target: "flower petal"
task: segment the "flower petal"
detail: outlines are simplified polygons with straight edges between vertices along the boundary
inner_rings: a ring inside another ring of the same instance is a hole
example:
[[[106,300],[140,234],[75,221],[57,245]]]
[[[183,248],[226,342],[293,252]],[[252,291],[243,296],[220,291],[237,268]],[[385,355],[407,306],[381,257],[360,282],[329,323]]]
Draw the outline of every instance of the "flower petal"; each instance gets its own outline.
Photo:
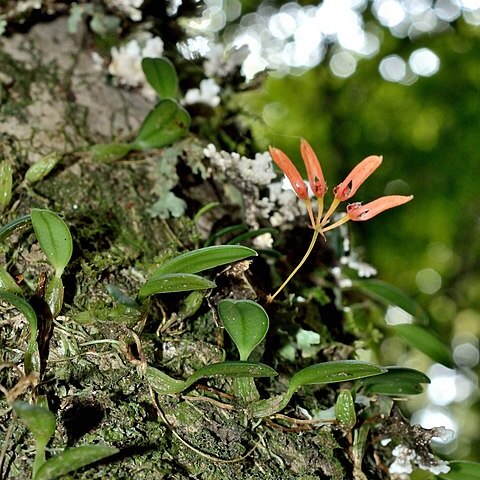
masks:
[[[352,203],[347,206],[347,216],[353,221],[365,221],[370,219],[384,211],[406,203],[413,199],[413,195],[407,196],[394,195],[392,196],[385,196],[363,205],[359,202]]]
[[[336,198],[342,201],[350,199],[356,192],[361,185],[380,165],[384,157],[373,155],[366,158],[353,168],[353,169],[343,182],[333,189]]]
[[[310,186],[316,197],[322,197],[326,194],[327,189],[320,163],[314,151],[308,142],[302,138],[301,141],[301,154],[306,167]]]
[[[299,172],[285,153],[279,149],[270,146],[269,149],[272,159],[288,178],[294,190],[298,197],[304,200],[308,200],[309,199],[307,186],[306,186],[304,181]]]

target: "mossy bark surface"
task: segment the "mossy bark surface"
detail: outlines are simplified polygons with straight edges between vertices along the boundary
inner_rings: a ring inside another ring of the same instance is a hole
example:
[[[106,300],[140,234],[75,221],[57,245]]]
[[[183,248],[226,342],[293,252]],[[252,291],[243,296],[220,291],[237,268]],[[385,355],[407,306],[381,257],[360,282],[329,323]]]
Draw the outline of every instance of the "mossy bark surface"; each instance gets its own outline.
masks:
[[[82,32],[68,35],[65,18],[59,18],[48,23],[39,23],[26,33],[4,38],[0,43],[0,157],[11,164],[14,174],[14,193],[11,204],[2,214],[2,225],[29,212],[34,206],[58,212],[70,227],[74,240],[74,254],[64,274],[65,302],[61,315],[54,320],[41,379],[24,379],[12,365],[21,365],[29,331],[23,317],[10,306],[0,303],[1,386],[14,396],[27,397],[33,386],[37,394],[46,395],[51,410],[57,417],[57,430],[46,454],[52,455],[64,448],[99,442],[120,448],[120,454],[63,478],[82,479],[107,478],[118,479],[187,478],[210,479],[353,479],[352,434],[336,427],[290,422],[288,417],[260,421],[247,417],[244,406],[233,398],[232,382],[224,378],[206,381],[177,396],[155,396],[141,374],[146,363],[178,378],[185,378],[198,368],[223,359],[224,349],[233,353],[205,300],[200,308],[190,313],[183,294],[153,300],[148,317],[115,303],[105,288],[111,283],[133,297],[152,270],[171,254],[200,245],[198,229],[191,219],[196,207],[218,199],[212,185],[191,182],[192,165],[202,160],[201,140],[188,138],[168,148],[135,155],[114,163],[93,162],[87,148],[97,143],[129,140],[152,105],[139,95],[110,85],[105,76],[95,70]],[[44,278],[53,274],[30,229],[11,236],[0,248],[0,259],[34,300]],[[7,401],[1,397],[0,444],[5,444],[3,472],[5,480],[30,477],[33,457],[33,440],[26,430],[8,411]],[[277,323],[267,339],[264,358],[283,373],[278,380],[256,382],[263,398],[285,391],[285,375],[294,372],[293,366],[281,367],[273,353],[279,348],[279,322],[292,325],[292,318],[282,319],[271,309],[272,323]],[[301,314],[326,338],[337,336],[337,343],[329,349],[331,359],[348,357],[352,350],[347,341],[338,342],[338,313],[330,306],[323,314],[323,324],[319,323],[317,306],[309,303]],[[172,176],[178,176],[177,193],[188,201],[187,215],[176,219],[160,219],[151,212],[163,185],[171,186]],[[22,180],[31,163],[54,151],[62,155],[61,161],[48,176],[32,186]],[[309,387],[298,394],[299,402],[311,411],[330,407],[335,401],[334,390]],[[260,275],[247,285],[239,274],[236,289],[247,297],[269,281]],[[372,479],[385,477],[370,451],[363,465]],[[226,291],[231,286],[225,272],[219,272],[219,283]],[[300,412],[291,406],[286,413],[295,416]]]

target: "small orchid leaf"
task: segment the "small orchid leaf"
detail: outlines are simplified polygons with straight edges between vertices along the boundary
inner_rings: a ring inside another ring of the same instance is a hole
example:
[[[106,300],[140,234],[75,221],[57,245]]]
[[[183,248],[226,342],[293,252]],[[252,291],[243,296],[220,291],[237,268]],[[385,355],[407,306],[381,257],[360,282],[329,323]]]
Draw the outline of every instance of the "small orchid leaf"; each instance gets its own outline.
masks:
[[[480,480],[480,463],[468,461],[449,461],[450,471],[447,473],[442,473],[438,475],[438,478],[442,480]]]
[[[155,391],[160,394],[174,394],[179,393],[189,387],[202,378],[217,376],[240,378],[248,377],[252,378],[261,377],[273,377],[278,373],[270,367],[261,363],[245,362],[226,362],[215,363],[205,366],[194,372],[186,381],[175,380],[159,370],[152,367],[147,367],[145,374],[148,382]]]
[[[159,276],[153,279],[148,280],[140,289],[138,296],[139,300],[154,294],[178,292],[196,290],[203,290],[213,288],[217,285],[214,282],[197,275],[182,273],[173,273]]]
[[[108,292],[114,301],[118,304],[134,310],[141,311],[141,306],[132,298],[123,292],[120,288],[115,285],[111,284],[106,284],[106,288]]]
[[[54,456],[45,462],[38,470],[33,480],[52,480],[66,474],[115,454],[119,452],[119,449],[104,445],[84,445],[77,447],[68,449]]]
[[[241,361],[237,362],[233,361],[227,361],[208,365],[207,365],[194,372],[185,382],[185,388],[187,388],[202,378],[216,376],[220,376],[238,378],[242,378],[246,377],[250,378],[265,377],[272,377],[277,375],[277,372],[272,368],[266,365],[260,363]]]
[[[291,396],[295,392],[301,387],[305,385],[324,384],[349,381],[381,374],[387,371],[385,368],[368,362],[352,360],[345,360],[341,361],[334,361],[316,364],[307,367],[297,372],[291,379],[287,394]]]
[[[351,430],[355,426],[356,420],[355,404],[350,390],[341,390],[337,398],[335,406],[335,416],[340,425],[346,429]]]
[[[31,221],[37,238],[44,253],[55,270],[55,275],[60,278],[71,257],[73,249],[73,243],[70,231],[66,223],[55,213],[47,210],[33,209],[31,213]]]
[[[169,260],[151,274],[150,280],[153,280],[165,274],[176,273],[188,273],[192,274],[227,264],[239,261],[252,256],[256,256],[258,254],[252,249],[244,246],[225,245],[221,246],[212,246],[202,248],[182,254]]]
[[[13,410],[20,419],[27,427],[34,437],[36,442],[41,445],[46,446],[53,435],[56,427],[55,415],[46,408],[37,405],[33,405],[22,401],[15,401],[12,406]]]
[[[12,186],[13,176],[11,164],[4,160],[0,162],[0,211],[3,211],[9,204],[11,199],[12,193]]]
[[[0,291],[5,291],[17,294],[22,294],[22,290],[11,275],[7,271],[4,266],[0,266]]]
[[[190,123],[190,117],[187,111],[171,99],[164,99],[159,101],[156,106],[147,116],[141,126],[137,137],[130,147],[136,150],[142,150],[156,148],[160,148],[173,143],[181,138],[187,133]]]
[[[374,300],[381,302],[386,305],[392,305],[400,308],[409,314],[422,324],[429,324],[429,319],[428,315],[420,305],[407,295],[401,290],[394,286],[382,281],[373,279],[354,282],[354,288],[357,288]]]
[[[176,97],[178,89],[178,79],[175,68],[171,61],[165,58],[144,58],[142,61],[142,68],[145,74],[145,76],[148,82],[153,88],[161,99],[166,98],[170,98],[174,99]]]
[[[31,215],[24,215],[13,220],[7,224],[0,228],[0,242],[2,242],[11,235],[15,233],[18,234],[27,229],[27,228],[31,228]]]
[[[109,144],[97,144],[90,147],[89,152],[91,155],[92,160],[106,163],[113,162],[117,160],[120,160],[126,156],[133,148],[130,144],[120,143],[113,143]]]
[[[25,179],[28,183],[33,184],[41,180],[49,174],[58,163],[61,159],[61,155],[57,152],[53,152],[48,155],[38,160],[30,166],[25,175]]]
[[[269,327],[269,319],[267,314],[263,308],[255,302],[248,300],[221,300],[218,305],[218,312],[224,326],[230,336],[237,347],[240,354],[240,361],[246,361],[254,348],[264,339]]]
[[[36,314],[32,307],[22,298],[10,292],[0,290],[0,300],[11,304],[21,312],[26,318],[30,328],[30,338],[26,347],[24,361],[25,373],[27,374],[34,370],[38,371],[40,365],[37,340],[37,325],[38,323]]]
[[[262,418],[270,416],[282,410],[286,407],[291,397],[285,394],[281,394],[269,398],[256,401],[251,404],[249,410],[252,416],[258,418]]]
[[[186,388],[185,381],[179,380],[174,379],[163,372],[153,367],[147,366],[145,373],[145,377],[152,388],[159,394],[174,394],[179,393]]]
[[[425,328],[418,325],[408,324],[400,324],[391,327],[394,332],[398,334],[407,344],[417,349],[435,361],[444,365],[450,368],[453,368],[454,364],[450,350],[446,344],[438,337],[430,331]]]
[[[365,394],[401,395],[412,395],[422,393],[423,389],[421,384],[430,383],[430,379],[423,373],[414,369],[399,367],[388,367],[388,371],[380,375],[359,380]]]

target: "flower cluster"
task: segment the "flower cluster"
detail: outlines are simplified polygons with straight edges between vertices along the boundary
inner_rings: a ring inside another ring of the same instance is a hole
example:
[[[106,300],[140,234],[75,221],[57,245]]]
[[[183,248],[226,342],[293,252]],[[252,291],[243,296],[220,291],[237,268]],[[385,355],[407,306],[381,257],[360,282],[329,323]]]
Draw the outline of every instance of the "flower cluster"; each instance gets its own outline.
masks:
[[[308,185],[303,179],[298,171],[286,154],[279,149],[270,147],[270,153],[274,161],[285,174],[297,196],[305,202],[310,219],[313,228],[321,233],[331,230],[350,220],[355,221],[366,221],[386,210],[403,204],[411,200],[413,196],[405,196],[395,195],[381,197],[364,205],[360,202],[351,203],[347,205],[345,216],[332,225],[328,225],[331,216],[341,202],[350,200],[368,177],[379,167],[383,160],[381,156],[372,155],[361,161],[338,186],[333,189],[334,198],[327,212],[323,216],[324,197],[327,191],[326,184],[320,164],[311,146],[306,140],[301,139],[301,154],[307,170]],[[318,199],[318,208],[317,217],[315,218],[310,200],[310,192]]]
[[[370,156],[361,161],[347,176],[344,181],[333,189],[334,198],[328,210],[323,215],[324,200],[327,190],[326,184],[321,166],[315,153],[307,140],[301,139],[301,154],[307,170],[308,182],[305,182],[299,172],[284,152],[277,148],[270,147],[270,153],[273,160],[284,173],[296,194],[305,204],[314,233],[311,243],[305,255],[292,273],[276,292],[270,298],[270,302],[279,293],[307,259],[314,246],[319,234],[323,236],[325,232],[336,228],[350,220],[355,221],[366,221],[384,211],[401,205],[411,200],[413,196],[394,195],[381,197],[364,205],[360,202],[351,203],[347,205],[345,215],[334,223],[330,225],[330,218],[341,202],[350,200],[368,177],[381,165],[383,157],[374,155]],[[315,216],[310,196],[316,197],[318,206]]]

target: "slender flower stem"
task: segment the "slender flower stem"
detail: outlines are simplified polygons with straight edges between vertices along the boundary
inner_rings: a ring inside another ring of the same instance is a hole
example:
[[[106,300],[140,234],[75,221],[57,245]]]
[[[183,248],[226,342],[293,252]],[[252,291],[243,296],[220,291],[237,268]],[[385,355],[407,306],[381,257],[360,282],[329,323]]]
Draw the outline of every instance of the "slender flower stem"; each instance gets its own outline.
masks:
[[[345,223],[351,219],[349,215],[347,214],[343,216],[343,217],[333,224],[328,226],[328,227],[322,229],[322,233],[336,228]]]
[[[324,204],[324,198],[322,197],[317,197],[318,203],[318,207],[316,223],[317,226],[320,225],[323,212]]]
[[[315,228],[316,226],[315,220],[314,216],[311,202],[309,198],[308,198],[304,200],[308,213],[312,226],[312,228]]]
[[[329,208],[323,219],[321,223],[321,226],[324,226],[328,221],[330,217],[333,213],[340,203],[340,200],[335,197],[332,202],[332,203]]]
[[[283,289],[293,277],[306,261],[312,251],[314,247],[319,234],[322,231],[315,229],[312,239],[308,248],[305,254],[299,263],[296,267],[291,273],[288,277],[276,291],[274,294],[269,296],[267,300],[268,303],[271,303],[274,299]]]

